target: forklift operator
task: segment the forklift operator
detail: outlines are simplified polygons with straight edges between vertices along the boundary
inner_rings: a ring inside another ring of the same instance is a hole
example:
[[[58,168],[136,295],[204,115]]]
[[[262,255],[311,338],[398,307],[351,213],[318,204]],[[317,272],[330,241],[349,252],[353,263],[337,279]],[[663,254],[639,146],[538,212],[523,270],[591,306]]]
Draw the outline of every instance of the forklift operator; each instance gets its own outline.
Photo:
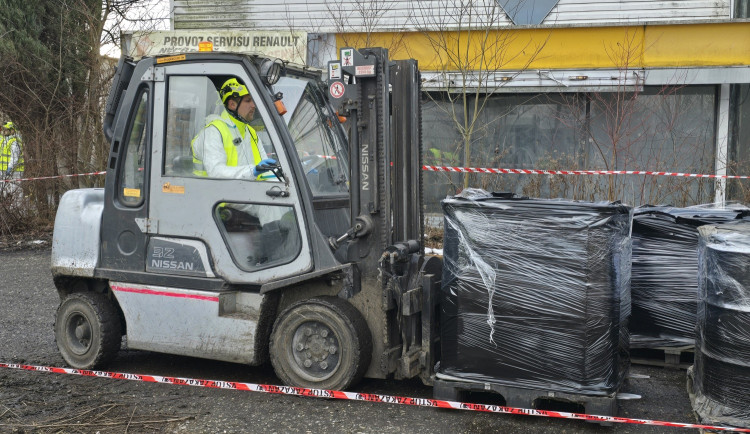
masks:
[[[263,147],[259,142],[256,132],[249,124],[254,116],[256,106],[246,86],[242,84],[234,77],[225,81],[219,91],[225,110],[220,116],[213,115],[208,117],[206,125],[191,143],[193,158],[194,174],[203,177],[241,179],[260,179],[262,174],[269,169],[263,169],[264,165],[275,165],[276,161],[268,157]]]

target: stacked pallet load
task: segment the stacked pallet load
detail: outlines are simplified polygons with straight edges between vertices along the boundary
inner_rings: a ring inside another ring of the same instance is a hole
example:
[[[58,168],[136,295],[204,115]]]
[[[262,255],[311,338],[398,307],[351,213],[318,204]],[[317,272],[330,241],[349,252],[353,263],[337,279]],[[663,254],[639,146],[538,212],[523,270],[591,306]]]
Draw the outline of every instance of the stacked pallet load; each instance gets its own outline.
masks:
[[[466,197],[451,197],[442,202],[445,218],[443,287],[441,301],[441,359],[436,390],[441,391],[462,384],[481,384],[503,395],[524,395],[523,390],[536,391],[526,397],[556,396],[553,391],[571,397],[587,395],[613,397],[622,384],[629,365],[628,352],[629,337],[627,324],[630,313],[631,209],[619,203],[532,199],[513,195],[474,192]],[[509,402],[510,396],[505,396],[508,405],[527,405],[531,402]],[[592,401],[582,400],[586,410],[603,411],[589,408]]]
[[[644,206],[634,210],[632,239],[633,243],[631,289],[632,297],[632,318],[630,322],[631,348],[659,349],[667,351],[671,348],[682,348],[691,353],[694,345],[698,288],[698,227],[708,224],[730,222],[747,214],[748,209],[744,207],[732,207],[716,208],[709,206],[678,208],[667,206]]]
[[[750,428],[750,266],[750,222],[743,221],[733,224],[709,225],[699,228],[700,237],[699,252],[699,296],[697,316],[695,363],[689,371],[689,389],[692,406],[702,422]]]

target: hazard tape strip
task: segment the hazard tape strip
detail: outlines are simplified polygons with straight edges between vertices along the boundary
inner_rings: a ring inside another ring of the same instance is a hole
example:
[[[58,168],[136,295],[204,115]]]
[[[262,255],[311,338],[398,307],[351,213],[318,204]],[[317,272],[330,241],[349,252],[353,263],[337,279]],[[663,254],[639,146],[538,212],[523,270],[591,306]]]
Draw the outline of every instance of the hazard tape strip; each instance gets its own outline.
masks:
[[[237,390],[318,398],[325,398],[426,407],[496,413],[583,420],[595,422],[636,424],[712,430],[750,433],[750,429],[724,426],[717,426],[627,418],[521,408],[469,403],[423,398],[416,398],[376,394],[350,392],[248,383],[219,380],[208,380],[188,378],[88,370],[7,363],[0,362],[0,368],[6,368],[42,372],[145,382],[192,386],[208,388]]]
[[[527,169],[487,168],[458,167],[444,166],[431,166],[425,165],[422,170],[427,171],[463,173],[498,174],[532,174],[555,175],[639,175],[662,176],[687,177],[696,178],[733,179],[750,179],[750,176],[706,174],[702,174],[675,172],[616,170],[549,170]]]
[[[530,169],[486,168],[460,167],[446,166],[430,166],[426,165],[422,167],[423,171],[461,173],[496,174],[531,174],[554,175],[634,175],[665,176],[699,178],[728,179],[750,179],[750,175],[730,175],[702,174],[675,172],[646,171],[628,170],[552,170]],[[0,182],[17,182],[65,178],[69,177],[90,176],[107,174],[105,170],[96,172],[29,178],[0,180]],[[329,159],[337,158],[321,155],[317,156]]]
[[[8,183],[13,182],[33,181],[37,180],[58,179],[72,177],[99,175],[106,174],[106,171],[99,171],[97,172],[93,172],[77,174],[62,175],[54,176],[36,177],[32,178],[12,179],[4,179],[0,180],[0,182]]]

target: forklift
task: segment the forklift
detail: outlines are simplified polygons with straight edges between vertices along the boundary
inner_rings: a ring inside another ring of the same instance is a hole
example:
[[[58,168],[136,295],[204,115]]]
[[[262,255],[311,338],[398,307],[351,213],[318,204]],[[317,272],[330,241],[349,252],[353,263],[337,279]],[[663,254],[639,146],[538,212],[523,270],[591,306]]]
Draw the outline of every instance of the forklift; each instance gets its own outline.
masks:
[[[103,132],[110,144],[104,188],[73,189],[62,196],[54,227],[51,271],[61,300],[53,329],[59,350],[66,363],[81,370],[101,367],[117,355],[125,335],[128,348],[253,365],[271,362],[278,377],[289,386],[344,390],[363,378],[418,378],[431,385],[440,343],[436,297],[442,272],[442,259],[424,255],[423,228],[420,78],[416,60],[389,60],[386,48],[341,48],[340,58],[321,70],[259,55],[200,52],[134,59],[121,57],[106,104]],[[259,144],[276,163],[264,166],[267,177],[228,179],[196,174],[192,140],[224,110],[219,92],[220,84],[233,78],[246,86],[257,108],[250,124]]]

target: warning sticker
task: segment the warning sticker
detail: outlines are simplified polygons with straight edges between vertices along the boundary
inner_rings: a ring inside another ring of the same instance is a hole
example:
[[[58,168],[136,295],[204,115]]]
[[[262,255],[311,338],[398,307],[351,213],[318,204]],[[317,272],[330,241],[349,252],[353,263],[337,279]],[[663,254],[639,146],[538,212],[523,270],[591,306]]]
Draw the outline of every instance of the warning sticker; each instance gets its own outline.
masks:
[[[125,188],[123,190],[123,196],[128,197],[140,198],[141,196],[141,189]]]
[[[329,79],[333,80],[334,79],[341,79],[341,64],[339,63],[330,63],[329,66]]]
[[[177,55],[173,56],[163,57],[157,58],[156,63],[158,64],[171,62],[182,61],[186,59],[186,55]]]
[[[353,66],[353,50],[351,49],[342,49],[341,52],[341,61],[343,66]]]
[[[361,65],[359,66],[355,66],[355,75],[358,76],[374,76],[375,74],[375,65]]]
[[[345,87],[342,82],[335,82],[330,85],[329,91],[332,97],[337,98],[341,98],[343,95],[345,91]]]
[[[172,185],[169,183],[165,183],[163,186],[162,190],[164,193],[181,194],[185,194],[185,187],[183,186],[176,185]]]

